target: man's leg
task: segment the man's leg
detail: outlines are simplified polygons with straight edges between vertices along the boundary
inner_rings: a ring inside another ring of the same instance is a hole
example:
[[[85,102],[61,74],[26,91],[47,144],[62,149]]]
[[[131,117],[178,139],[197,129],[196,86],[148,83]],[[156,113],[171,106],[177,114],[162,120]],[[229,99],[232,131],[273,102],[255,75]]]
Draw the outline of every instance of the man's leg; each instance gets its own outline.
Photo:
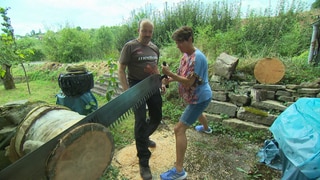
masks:
[[[159,92],[150,97],[147,101],[149,117],[150,119],[148,123],[149,123],[148,130],[147,129],[148,135],[149,136],[153,134],[153,133],[158,127],[162,119],[162,98],[160,92]]]
[[[135,139],[136,143],[137,155],[139,159],[139,162],[140,174],[143,180],[148,180],[152,179],[152,174],[149,165],[149,161],[151,154],[151,153],[148,148],[148,140],[149,142],[147,130],[148,125],[146,121],[146,105],[142,104],[139,108],[134,111],[135,117],[135,129],[134,127]]]
[[[151,155],[151,153],[148,148],[148,144],[149,138],[147,131],[148,127],[148,125],[146,121],[146,103],[142,103],[138,108],[134,109],[135,123],[134,129],[134,133],[136,144],[137,155],[139,159],[139,162],[140,174],[143,180],[148,180],[152,179],[152,175],[151,172],[149,165],[149,159]],[[136,84],[140,82],[138,81],[129,81],[130,87],[134,86]]]
[[[147,131],[148,129],[148,125],[146,121],[146,108],[145,104],[142,104],[141,106],[134,111],[135,117],[135,125],[134,130],[136,143],[137,155],[139,159],[139,164],[143,166],[149,166],[149,164],[148,162],[151,155],[151,153],[148,148],[148,135]]]

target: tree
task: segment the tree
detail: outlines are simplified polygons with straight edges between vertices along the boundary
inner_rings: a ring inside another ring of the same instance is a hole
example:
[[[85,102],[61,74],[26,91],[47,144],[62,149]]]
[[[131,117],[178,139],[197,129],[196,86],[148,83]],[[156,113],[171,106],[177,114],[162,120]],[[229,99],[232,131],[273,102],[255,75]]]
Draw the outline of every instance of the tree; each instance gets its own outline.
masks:
[[[14,51],[15,47],[14,32],[13,28],[12,28],[10,19],[7,15],[8,8],[5,9],[0,7],[0,14],[4,21],[4,22],[0,24],[3,26],[2,30],[5,34],[1,34],[0,45],[0,50],[1,48],[0,55],[0,62],[2,66],[1,65],[0,73],[0,77],[3,81],[4,86],[6,90],[13,89],[15,89],[15,85],[12,74],[11,73],[11,66],[12,68],[11,60],[19,59],[18,58]]]
[[[107,54],[111,54],[115,48],[115,39],[112,31],[110,27],[107,27],[103,26],[101,27],[95,31],[93,39],[93,51],[95,54],[96,58],[104,58]]]
[[[44,35],[43,40],[43,45],[45,54],[48,59],[55,61],[66,63],[72,63],[81,61],[87,59],[89,56],[89,51],[91,43],[89,34],[83,31],[72,28],[67,27],[56,33],[51,31],[49,31]]]
[[[4,33],[1,34],[0,41],[0,64],[2,65],[0,69],[0,77],[3,81],[4,86],[6,90],[15,89],[15,85],[13,77],[11,73],[11,68],[14,63],[18,64],[20,63],[23,69],[26,78],[29,94],[31,93],[30,90],[29,84],[26,71],[23,64],[23,60],[33,54],[33,51],[27,48],[26,49],[22,49],[18,48],[15,40],[14,31],[13,27],[11,26],[11,22],[9,17],[7,16],[7,12],[10,8],[4,8],[0,7],[0,14],[4,21],[4,22],[0,24],[4,27],[1,29]]]
[[[312,9],[316,9],[320,8],[320,0],[316,0],[312,5],[311,7]]]
[[[17,38],[16,42],[17,48],[17,49],[21,49],[25,50],[24,54],[26,54],[25,59],[31,62],[44,60],[45,56],[43,52],[42,51],[42,43],[39,39],[38,35],[34,35],[33,37],[25,36],[21,38]],[[28,53],[32,51],[33,52],[32,54]]]

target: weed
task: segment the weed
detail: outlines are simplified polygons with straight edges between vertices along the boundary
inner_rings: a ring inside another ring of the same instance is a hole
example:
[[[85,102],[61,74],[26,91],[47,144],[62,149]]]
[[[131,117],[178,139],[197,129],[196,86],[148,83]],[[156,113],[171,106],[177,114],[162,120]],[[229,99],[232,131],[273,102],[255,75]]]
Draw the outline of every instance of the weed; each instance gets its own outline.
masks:
[[[118,168],[111,165],[106,169],[106,170],[103,175],[99,180],[129,180],[126,178],[121,176],[120,173],[119,169]]]
[[[229,115],[222,113],[221,112],[220,117],[223,119],[228,119],[229,117]]]
[[[180,99],[177,99],[173,100],[164,100],[162,109],[163,113],[163,119],[169,119],[174,123],[178,122],[183,111],[184,107],[184,106]]]
[[[112,128],[110,128],[111,132],[113,135],[116,149],[120,149],[130,144],[134,141],[134,136],[133,132],[134,126],[134,118],[132,114],[131,115],[127,117],[121,121],[121,124],[116,125]]]
[[[258,172],[260,171],[255,170],[254,172],[252,171],[245,171],[245,170],[241,168],[237,168],[237,170],[246,174],[248,180],[249,179],[260,179],[262,176],[263,175]]]
[[[115,93],[118,88],[118,79],[116,73],[116,72],[118,68],[117,62],[112,58],[108,58],[107,62],[107,66],[109,71],[109,77],[108,75],[107,79],[103,79],[108,83],[106,94],[106,100],[109,101],[114,97]]]

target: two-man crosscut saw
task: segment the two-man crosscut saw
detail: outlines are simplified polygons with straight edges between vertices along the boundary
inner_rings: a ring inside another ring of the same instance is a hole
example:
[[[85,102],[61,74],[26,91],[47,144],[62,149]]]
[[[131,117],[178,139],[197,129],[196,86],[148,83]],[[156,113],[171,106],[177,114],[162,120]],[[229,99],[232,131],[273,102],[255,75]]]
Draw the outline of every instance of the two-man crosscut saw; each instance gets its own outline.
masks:
[[[126,91],[103,106],[92,113],[88,115],[78,122],[58,135],[41,146],[37,149],[21,158],[1,171],[0,172],[0,180],[31,180],[46,179],[46,168],[47,160],[50,155],[51,151],[55,148],[61,138],[72,129],[77,126],[87,123],[99,123],[107,127],[114,125],[117,121],[122,119],[131,109],[135,109],[142,104],[160,88],[161,82],[161,78],[159,74],[155,74],[150,76]]]

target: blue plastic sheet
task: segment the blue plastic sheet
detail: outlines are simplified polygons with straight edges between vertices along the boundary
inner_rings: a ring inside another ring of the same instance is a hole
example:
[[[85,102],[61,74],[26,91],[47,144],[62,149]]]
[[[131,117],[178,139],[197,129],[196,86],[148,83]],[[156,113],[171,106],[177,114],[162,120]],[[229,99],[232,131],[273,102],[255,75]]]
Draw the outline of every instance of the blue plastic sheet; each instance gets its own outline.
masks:
[[[290,106],[283,112],[277,118],[270,128],[270,130],[273,134],[275,139],[279,145],[279,149],[281,150],[285,157],[294,167],[288,166],[287,169],[283,169],[283,177],[287,177],[285,173],[294,173],[291,171],[301,171],[296,174],[301,173],[309,179],[316,179],[320,177],[320,98],[301,98]]]

